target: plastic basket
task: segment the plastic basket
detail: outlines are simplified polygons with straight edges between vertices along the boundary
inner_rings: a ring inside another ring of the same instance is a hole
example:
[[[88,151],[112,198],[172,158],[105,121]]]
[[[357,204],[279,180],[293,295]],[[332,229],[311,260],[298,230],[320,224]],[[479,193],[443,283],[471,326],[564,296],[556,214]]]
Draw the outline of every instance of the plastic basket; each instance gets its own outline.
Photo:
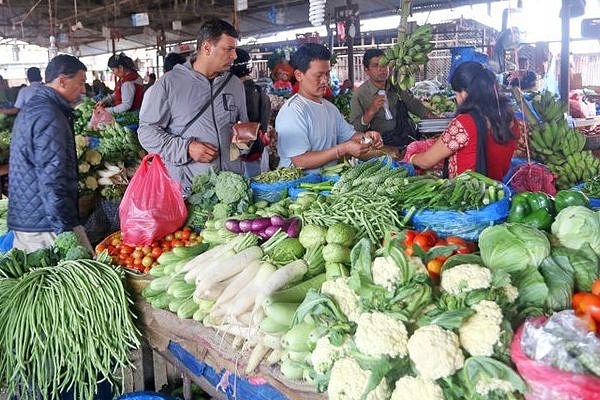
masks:
[[[308,174],[298,179],[286,181],[281,181],[273,183],[264,183],[251,181],[250,186],[252,190],[254,202],[255,201],[265,200],[271,203],[279,201],[289,196],[288,188],[296,186],[300,183],[306,182],[311,183],[316,183],[321,181],[321,176],[317,174]]]
[[[146,391],[139,392],[133,392],[121,395],[117,400],[179,400],[179,398],[174,397],[163,394],[162,393]]]
[[[600,198],[588,197],[590,202],[590,208],[596,209],[600,209]],[[584,191],[584,184],[583,183],[571,188],[574,190]]]

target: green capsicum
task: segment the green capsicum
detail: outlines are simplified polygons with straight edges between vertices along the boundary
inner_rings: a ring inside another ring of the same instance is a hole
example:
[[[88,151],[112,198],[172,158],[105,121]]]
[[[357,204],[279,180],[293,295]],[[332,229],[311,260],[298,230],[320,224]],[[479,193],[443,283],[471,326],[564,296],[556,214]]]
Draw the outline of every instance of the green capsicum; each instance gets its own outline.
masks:
[[[508,222],[516,222],[526,224],[534,227],[538,229],[545,230],[549,229],[553,221],[553,216],[555,210],[553,200],[546,194],[542,192],[523,192],[514,196],[511,200],[511,206],[508,217]]]
[[[555,206],[557,212],[567,207],[572,206],[580,206],[589,207],[590,203],[589,198],[582,192],[578,190],[561,190],[556,193],[554,198]]]

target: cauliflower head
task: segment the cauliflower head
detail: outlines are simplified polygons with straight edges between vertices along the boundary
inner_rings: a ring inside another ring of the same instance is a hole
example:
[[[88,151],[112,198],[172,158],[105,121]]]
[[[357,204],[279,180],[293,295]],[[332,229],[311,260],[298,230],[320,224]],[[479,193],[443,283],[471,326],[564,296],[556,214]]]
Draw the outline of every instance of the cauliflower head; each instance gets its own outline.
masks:
[[[512,384],[508,381],[496,378],[490,378],[488,379],[479,379],[475,386],[475,391],[482,396],[489,396],[492,392],[501,393],[511,393],[516,390]]]
[[[508,284],[501,287],[503,293],[509,303],[514,303],[517,299],[519,295],[519,293],[518,289],[514,286],[510,284]]]
[[[316,373],[325,374],[332,368],[334,362],[345,356],[349,353],[349,346],[347,341],[340,346],[336,346],[332,344],[328,336],[323,336],[317,340],[314,350],[311,352],[310,359],[311,364]]]
[[[82,174],[89,172],[90,168],[90,164],[86,162],[82,162],[78,164],[78,172]]]
[[[90,164],[95,166],[100,164],[102,160],[102,158],[101,154],[97,151],[92,149],[88,149],[85,153],[85,161],[89,163]]]
[[[502,309],[498,304],[492,301],[484,300],[476,304],[471,307],[476,313],[468,318],[458,330],[460,343],[467,352],[473,356],[492,356],[494,352],[494,347],[500,338],[501,329],[501,325],[503,318]]]
[[[443,291],[455,295],[468,292],[477,289],[485,289],[490,287],[492,278],[491,272],[488,268],[475,264],[462,264],[447,270],[442,270],[440,285]]]
[[[444,395],[441,387],[431,380],[420,376],[416,377],[408,376],[402,376],[396,383],[395,387],[390,400],[403,400],[407,399],[414,400],[444,400]]]
[[[464,365],[464,357],[459,344],[459,339],[457,335],[436,325],[429,325],[417,329],[408,341],[408,351],[410,359],[414,364],[419,374],[424,377],[433,380],[450,376],[452,375]]]
[[[348,279],[349,278],[341,277],[334,280],[328,280],[323,283],[321,289],[321,293],[331,296],[339,307],[340,311],[346,315],[350,321],[358,321],[361,309],[358,295],[347,285]]]
[[[347,357],[337,360],[333,365],[327,392],[329,400],[360,400],[370,378],[371,372],[362,369],[356,360],[352,358]],[[387,382],[384,378],[376,388],[367,394],[366,400],[381,400],[388,399],[390,395]]]
[[[407,356],[407,352],[408,333],[402,321],[398,320],[387,314],[380,312],[362,313],[357,322],[357,328],[354,337],[355,344],[361,353],[374,357],[389,356],[393,358],[397,358]]]
[[[87,177],[86,177],[84,182],[85,186],[85,188],[92,190],[96,190],[98,188],[98,184],[97,179],[93,176],[89,176]]]
[[[401,271],[391,257],[385,257],[381,256],[375,258],[372,263],[371,268],[374,283],[385,288],[389,291],[393,291],[401,282]]]

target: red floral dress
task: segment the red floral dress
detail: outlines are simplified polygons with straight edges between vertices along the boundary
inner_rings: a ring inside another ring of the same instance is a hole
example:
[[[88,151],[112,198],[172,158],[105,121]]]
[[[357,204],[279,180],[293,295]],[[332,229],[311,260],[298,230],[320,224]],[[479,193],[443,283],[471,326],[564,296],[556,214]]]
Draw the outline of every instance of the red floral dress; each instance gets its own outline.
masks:
[[[441,141],[454,153],[449,158],[449,177],[452,178],[467,170],[475,170],[477,147],[477,129],[474,119],[469,114],[461,114],[453,119],[440,137]],[[501,181],[510,168],[510,163],[517,145],[520,132],[518,124],[515,122],[512,129],[513,133],[516,138],[504,144],[500,144],[494,141],[490,130],[488,138],[487,151],[488,158],[487,163],[488,172],[486,175],[493,179]]]

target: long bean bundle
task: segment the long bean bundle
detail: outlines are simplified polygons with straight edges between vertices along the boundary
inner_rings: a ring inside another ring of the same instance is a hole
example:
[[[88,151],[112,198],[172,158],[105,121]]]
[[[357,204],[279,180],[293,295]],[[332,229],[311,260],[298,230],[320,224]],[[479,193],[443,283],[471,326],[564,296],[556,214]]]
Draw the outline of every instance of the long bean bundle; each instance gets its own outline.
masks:
[[[112,267],[96,260],[64,261],[56,266],[31,270],[18,279],[10,278],[0,279],[0,352],[0,384],[8,389],[9,397],[16,395],[21,399],[54,399],[67,390],[72,390],[74,398],[84,400],[93,399],[99,378],[114,382],[116,371],[131,364],[128,358],[129,351],[139,346],[139,332],[133,323],[129,300],[122,283],[122,275]]]

